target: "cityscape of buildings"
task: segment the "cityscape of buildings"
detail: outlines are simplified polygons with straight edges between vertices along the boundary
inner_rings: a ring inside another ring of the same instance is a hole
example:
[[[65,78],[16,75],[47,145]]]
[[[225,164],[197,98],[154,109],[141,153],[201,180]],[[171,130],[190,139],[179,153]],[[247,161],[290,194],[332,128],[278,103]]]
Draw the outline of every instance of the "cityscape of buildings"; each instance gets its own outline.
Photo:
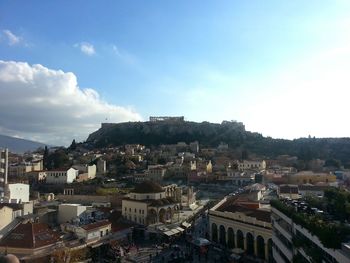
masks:
[[[19,262],[240,262],[350,262],[350,227],[347,223],[350,218],[350,194],[349,190],[350,171],[342,168],[325,166],[325,160],[310,160],[310,170],[300,170],[296,168],[297,157],[282,155],[274,159],[263,159],[255,155],[249,158],[234,158],[231,146],[223,142],[213,148],[203,148],[199,141],[188,143],[180,142],[176,144],[149,148],[138,144],[123,145],[116,147],[87,149],[84,144],[74,142],[67,148],[40,149],[23,154],[16,154],[1,148],[0,193],[0,253],[4,259],[12,257]],[[183,121],[158,117],[150,121]]]

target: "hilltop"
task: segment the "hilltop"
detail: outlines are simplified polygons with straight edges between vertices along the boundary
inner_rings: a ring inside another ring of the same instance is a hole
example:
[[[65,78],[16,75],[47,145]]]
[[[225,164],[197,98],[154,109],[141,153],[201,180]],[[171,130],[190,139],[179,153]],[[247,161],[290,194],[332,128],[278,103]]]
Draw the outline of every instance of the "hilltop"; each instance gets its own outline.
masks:
[[[163,144],[175,144],[178,142],[184,142],[189,143],[194,141],[198,141],[202,147],[216,147],[222,142],[227,143],[231,149],[253,153],[265,158],[272,158],[281,155],[287,154],[292,156],[296,156],[301,160],[309,161],[313,159],[338,160],[347,167],[350,167],[350,138],[302,138],[293,140],[279,139],[274,139],[270,137],[265,137],[258,133],[246,131],[243,123],[233,121],[231,122],[225,121],[221,124],[205,122],[198,123],[196,122],[180,121],[174,122],[161,121],[157,122],[132,122],[113,124],[108,123],[102,124],[100,129],[89,135],[86,143],[96,147],[118,146],[126,144],[142,144],[148,146],[157,146]]]
[[[12,137],[4,135],[0,135],[0,148],[9,148],[10,151],[14,153],[23,153],[27,151],[31,151],[35,150],[39,148],[44,148],[45,144],[29,140]]]

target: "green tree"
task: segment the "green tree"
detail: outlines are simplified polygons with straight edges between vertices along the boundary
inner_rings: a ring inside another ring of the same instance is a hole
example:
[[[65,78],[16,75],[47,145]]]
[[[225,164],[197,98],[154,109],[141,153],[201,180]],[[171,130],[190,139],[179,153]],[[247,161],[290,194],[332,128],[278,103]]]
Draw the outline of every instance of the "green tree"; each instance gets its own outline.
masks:
[[[48,161],[49,163],[48,157],[49,159],[49,153],[48,148],[49,147],[45,146],[43,157],[43,165],[44,169],[49,169],[49,166]]]
[[[71,163],[68,156],[65,152],[64,150],[60,149],[61,150],[57,150],[53,153],[49,155],[48,160],[48,169],[54,169],[66,167],[71,165]]]
[[[72,151],[76,150],[77,147],[75,139],[73,139],[73,140],[70,146],[69,145],[69,150],[73,150]]]

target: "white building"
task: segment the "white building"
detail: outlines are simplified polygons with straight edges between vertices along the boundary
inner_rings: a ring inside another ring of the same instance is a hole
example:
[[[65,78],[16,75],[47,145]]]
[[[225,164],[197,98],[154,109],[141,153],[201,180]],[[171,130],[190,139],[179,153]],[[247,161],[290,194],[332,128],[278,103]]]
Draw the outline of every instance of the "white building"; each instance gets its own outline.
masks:
[[[78,204],[60,204],[58,208],[58,223],[65,223],[77,218],[85,212],[87,208],[85,206]]]
[[[78,174],[79,171],[73,168],[68,168],[70,169],[53,170],[49,171],[46,172],[46,183],[51,184],[67,184],[72,183],[77,178]]]
[[[8,201],[11,203],[20,203],[29,202],[29,186],[28,184],[16,183],[14,184],[9,184],[7,185],[8,193]]]

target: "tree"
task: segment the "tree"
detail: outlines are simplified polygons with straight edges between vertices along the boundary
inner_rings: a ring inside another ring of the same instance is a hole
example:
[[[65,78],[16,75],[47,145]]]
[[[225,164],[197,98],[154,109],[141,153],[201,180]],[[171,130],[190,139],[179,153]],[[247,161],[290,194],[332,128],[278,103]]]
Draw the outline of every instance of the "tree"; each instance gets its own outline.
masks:
[[[57,150],[53,153],[49,155],[48,160],[48,169],[54,169],[66,167],[71,165],[68,155],[64,152],[66,151],[59,149],[61,150]]]
[[[327,167],[331,167],[340,168],[341,166],[341,162],[339,160],[333,159],[328,159],[327,161],[326,159],[324,166]]]
[[[69,149],[73,151],[76,150],[77,147],[75,139],[74,138],[70,146],[69,145]]]
[[[45,147],[43,157],[43,165],[44,169],[48,169],[49,167],[48,161],[49,155],[48,147],[46,145]]]

